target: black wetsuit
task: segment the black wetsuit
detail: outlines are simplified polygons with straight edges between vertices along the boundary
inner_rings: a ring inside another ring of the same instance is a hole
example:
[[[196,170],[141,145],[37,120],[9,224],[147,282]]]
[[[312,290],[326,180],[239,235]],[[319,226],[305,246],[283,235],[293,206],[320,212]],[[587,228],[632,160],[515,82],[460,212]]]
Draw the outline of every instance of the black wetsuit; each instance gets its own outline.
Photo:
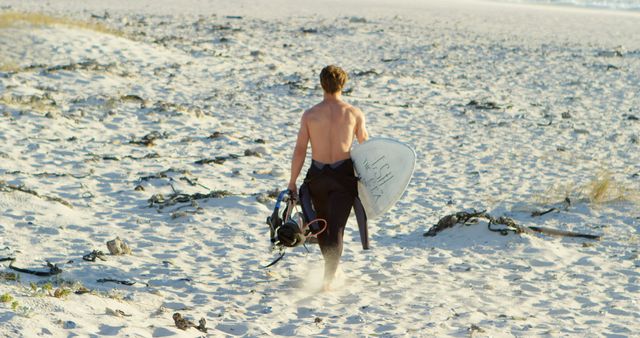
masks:
[[[327,221],[327,229],[318,236],[318,242],[327,263],[332,264],[331,269],[335,270],[342,252],[344,231],[351,209],[354,205],[354,201],[357,197],[357,179],[354,174],[353,162],[351,158],[331,164],[326,164],[313,160],[304,181],[308,187],[317,217]]]

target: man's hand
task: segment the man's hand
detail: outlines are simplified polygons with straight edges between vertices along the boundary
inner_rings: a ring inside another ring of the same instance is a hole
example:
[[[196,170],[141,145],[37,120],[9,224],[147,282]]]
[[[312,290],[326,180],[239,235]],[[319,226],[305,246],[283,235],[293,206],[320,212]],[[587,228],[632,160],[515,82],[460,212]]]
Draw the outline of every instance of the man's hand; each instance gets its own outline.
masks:
[[[289,191],[291,196],[293,199],[297,199],[298,195],[297,194],[297,188],[295,182],[293,183],[289,183],[288,188]]]

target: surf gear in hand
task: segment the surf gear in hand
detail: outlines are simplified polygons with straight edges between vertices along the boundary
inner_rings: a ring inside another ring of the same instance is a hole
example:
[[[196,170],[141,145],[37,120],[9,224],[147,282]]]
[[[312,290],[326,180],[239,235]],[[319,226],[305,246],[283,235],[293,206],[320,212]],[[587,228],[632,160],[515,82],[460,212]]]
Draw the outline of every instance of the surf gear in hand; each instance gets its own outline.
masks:
[[[267,218],[266,222],[270,229],[270,238],[272,245],[272,250],[279,250],[281,254],[275,261],[264,267],[269,267],[275,264],[284,256],[286,247],[296,247],[304,244],[308,238],[317,236],[325,230],[327,226],[326,220],[322,219],[315,219],[307,222],[304,218],[303,213],[296,211],[298,204],[298,200],[290,190],[284,190],[279,194],[272,214]]]

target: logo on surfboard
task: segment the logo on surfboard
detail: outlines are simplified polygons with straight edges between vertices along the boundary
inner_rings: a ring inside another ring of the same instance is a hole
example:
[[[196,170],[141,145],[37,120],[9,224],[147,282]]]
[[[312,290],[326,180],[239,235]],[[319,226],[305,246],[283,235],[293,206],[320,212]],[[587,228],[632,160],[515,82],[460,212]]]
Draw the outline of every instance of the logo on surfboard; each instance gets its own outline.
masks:
[[[359,178],[358,189],[359,195],[366,212],[368,219],[376,218],[392,207],[403,194],[411,178],[415,167],[416,157],[414,150],[406,144],[391,139],[381,138],[373,138],[361,144],[354,146],[351,152],[351,157],[353,161],[356,174]]]

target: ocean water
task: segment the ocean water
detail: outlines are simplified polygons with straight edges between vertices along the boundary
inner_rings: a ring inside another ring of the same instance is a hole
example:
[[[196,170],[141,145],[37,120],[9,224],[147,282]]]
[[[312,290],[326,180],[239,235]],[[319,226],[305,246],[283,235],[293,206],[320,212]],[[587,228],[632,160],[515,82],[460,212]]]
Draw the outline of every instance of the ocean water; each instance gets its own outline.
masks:
[[[569,6],[589,8],[593,8],[628,11],[640,11],[640,0],[502,0],[502,2],[523,3]]]

